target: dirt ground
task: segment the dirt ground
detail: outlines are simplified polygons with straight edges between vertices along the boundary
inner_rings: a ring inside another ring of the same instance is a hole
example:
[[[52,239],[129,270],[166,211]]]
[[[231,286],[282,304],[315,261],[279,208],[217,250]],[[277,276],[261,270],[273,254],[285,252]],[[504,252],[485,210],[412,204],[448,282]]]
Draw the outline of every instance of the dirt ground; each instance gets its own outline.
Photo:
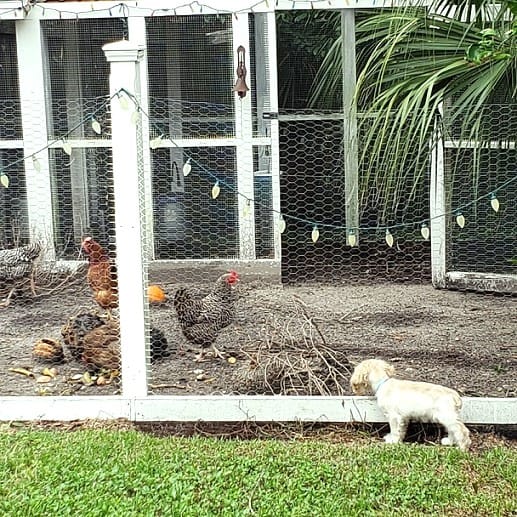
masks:
[[[378,357],[393,362],[400,377],[436,382],[455,388],[464,396],[517,397],[517,298],[469,292],[435,290],[431,285],[386,283],[369,285],[351,284],[283,286],[278,282],[243,275],[239,288],[235,323],[222,331],[216,345],[225,355],[225,359],[209,357],[202,363],[193,362],[198,349],[188,344],[180,333],[171,298],[179,283],[160,282],[170,298],[165,304],[150,307],[151,324],[165,333],[171,354],[154,362],[150,369],[150,393],[183,395],[280,393],[295,394],[350,394],[348,381],[353,363],[367,358]],[[83,279],[78,279],[65,288],[30,300],[16,299],[6,308],[0,310],[0,395],[29,395],[112,394],[121,392],[117,379],[107,385],[96,385],[94,371],[92,384],[79,377],[87,370],[65,350],[65,362],[55,365],[56,375],[46,383],[38,382],[37,378],[46,366],[32,356],[33,345],[41,338],[61,339],[60,329],[68,317],[85,310],[97,311]],[[206,273],[208,280],[194,285],[202,292],[206,292],[217,275],[214,270]],[[23,368],[34,374],[28,375],[12,369]]]

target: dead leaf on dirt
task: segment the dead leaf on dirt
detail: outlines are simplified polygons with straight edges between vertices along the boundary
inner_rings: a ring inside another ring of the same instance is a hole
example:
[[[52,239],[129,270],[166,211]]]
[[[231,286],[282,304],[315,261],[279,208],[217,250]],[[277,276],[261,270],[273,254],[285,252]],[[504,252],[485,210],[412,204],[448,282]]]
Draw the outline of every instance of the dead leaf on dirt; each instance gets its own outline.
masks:
[[[70,379],[70,380],[75,381],[80,381],[83,377],[83,375],[81,374],[74,374]]]
[[[10,368],[7,370],[14,373],[18,373],[26,376],[30,376],[34,377],[34,373],[31,371],[27,369],[19,367],[15,368]]]
[[[94,381],[89,373],[88,371],[84,372],[81,379],[83,383],[83,384],[88,386],[93,384]]]
[[[53,378],[55,378],[57,374],[57,369],[55,368],[44,368],[41,373],[42,373],[43,376],[47,376]]]
[[[36,378],[36,382],[39,383],[47,383],[51,381],[53,377],[45,375],[41,375]]]
[[[100,375],[98,378],[97,377],[96,384],[100,386],[102,385],[106,385],[110,383],[110,380],[105,377],[104,375]]]
[[[200,373],[196,375],[196,380],[201,381],[206,379],[206,377],[204,373]]]

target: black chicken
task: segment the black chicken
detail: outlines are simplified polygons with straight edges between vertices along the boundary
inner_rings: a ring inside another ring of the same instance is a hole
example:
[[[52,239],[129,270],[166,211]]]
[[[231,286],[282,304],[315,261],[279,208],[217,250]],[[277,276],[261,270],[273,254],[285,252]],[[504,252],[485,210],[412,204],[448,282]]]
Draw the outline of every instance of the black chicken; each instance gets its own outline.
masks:
[[[34,262],[39,256],[42,250],[41,244],[35,242],[24,246],[11,249],[6,249],[0,250],[0,293],[6,296],[6,300],[0,304],[0,306],[7,306],[16,290],[29,281],[31,282],[31,288],[34,295],[34,287],[32,277]]]
[[[175,294],[174,305],[183,334],[191,343],[201,346],[201,351],[195,360],[201,361],[207,348],[211,347],[215,357],[223,357],[220,351],[215,347],[214,343],[221,329],[225,328],[233,322],[235,313],[234,305],[235,299],[234,287],[239,280],[237,272],[231,271],[220,276],[216,281],[211,293],[204,297],[200,297],[185,287],[179,288]]]

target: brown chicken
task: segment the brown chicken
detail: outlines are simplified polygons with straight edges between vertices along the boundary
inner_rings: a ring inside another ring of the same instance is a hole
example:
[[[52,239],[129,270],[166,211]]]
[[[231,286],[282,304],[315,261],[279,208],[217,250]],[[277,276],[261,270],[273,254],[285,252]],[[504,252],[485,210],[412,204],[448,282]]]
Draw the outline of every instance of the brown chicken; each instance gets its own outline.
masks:
[[[203,360],[205,349],[211,347],[215,357],[224,357],[214,344],[221,329],[225,328],[233,322],[235,314],[234,304],[235,300],[234,288],[239,279],[237,272],[231,271],[217,278],[211,293],[204,297],[200,297],[185,287],[178,289],[174,298],[174,305],[182,332],[189,342],[201,346],[201,351],[195,360],[199,361]]]
[[[63,342],[74,359],[78,360],[93,369],[101,368],[110,369],[120,369],[120,329],[118,320],[113,319],[105,320],[94,314],[85,312],[70,318],[62,328]],[[159,329],[152,327],[150,333],[151,362],[169,356],[168,342],[163,333]]]
[[[118,307],[118,298],[117,275],[116,265],[110,258],[102,246],[91,237],[86,237],[82,242],[81,247],[88,257],[89,265],[87,275],[87,279],[95,300],[100,307],[107,310],[109,319],[111,317],[111,310]]]
[[[0,308],[8,306],[14,293],[24,285],[30,283],[32,293],[35,294],[34,288],[33,277],[34,261],[38,258],[42,250],[41,245],[36,242],[28,245],[11,249],[6,249],[0,250],[0,295],[5,295],[6,299],[0,304]]]

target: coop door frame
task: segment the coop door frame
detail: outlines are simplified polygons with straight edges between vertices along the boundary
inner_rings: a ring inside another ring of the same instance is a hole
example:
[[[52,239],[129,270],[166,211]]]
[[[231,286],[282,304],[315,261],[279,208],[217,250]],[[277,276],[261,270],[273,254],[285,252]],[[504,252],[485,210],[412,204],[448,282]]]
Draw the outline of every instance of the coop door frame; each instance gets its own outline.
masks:
[[[246,80],[250,90],[247,95],[241,98],[235,92],[234,97],[235,135],[230,137],[196,138],[172,138],[162,142],[160,146],[174,148],[174,162],[183,163],[183,157],[188,157],[190,148],[234,147],[236,155],[238,218],[239,260],[248,261],[257,260],[256,245],[256,224],[253,199],[255,201],[254,180],[256,176],[271,176],[272,197],[271,202],[272,219],[273,261],[279,261],[281,246],[277,222],[280,216],[280,188],[279,143],[277,85],[276,24],[274,11],[263,13],[254,13],[257,36],[253,42],[250,33],[250,15],[232,16],[232,64],[234,78],[238,63],[237,48],[242,45],[246,50],[245,56],[248,73]],[[146,219],[148,231],[152,232],[154,219],[152,197],[152,177],[150,163],[150,149],[144,149],[144,164],[146,191]],[[144,18],[130,18],[128,20],[128,31],[130,40],[144,44],[146,40],[146,31]],[[269,170],[254,170],[254,147],[269,147]],[[149,103],[149,96],[146,57],[140,64],[142,83],[142,104],[145,108]],[[269,134],[254,134],[252,95],[253,89],[257,89],[257,126],[262,127],[268,124]],[[257,82],[251,73],[250,54],[254,47],[256,58]],[[158,237],[150,233],[149,238],[151,243]],[[268,36],[264,39],[258,36],[263,34]],[[264,94],[267,98],[258,98]],[[149,127],[145,133],[149,136]],[[150,245],[151,250],[156,248]]]

